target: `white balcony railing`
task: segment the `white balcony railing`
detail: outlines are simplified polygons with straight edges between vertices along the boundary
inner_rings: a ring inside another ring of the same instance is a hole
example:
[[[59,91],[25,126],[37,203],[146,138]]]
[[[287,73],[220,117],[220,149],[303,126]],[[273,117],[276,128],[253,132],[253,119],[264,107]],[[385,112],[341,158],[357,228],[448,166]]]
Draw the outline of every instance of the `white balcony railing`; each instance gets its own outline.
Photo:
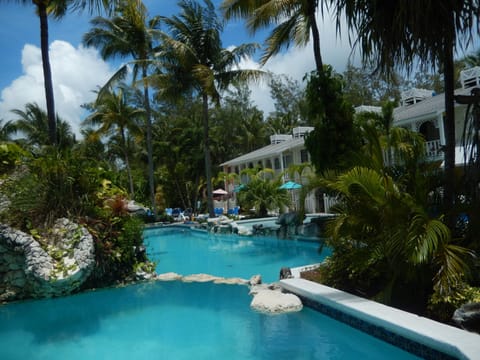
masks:
[[[439,139],[435,140],[427,141],[425,145],[426,149],[426,155],[427,159],[435,159],[441,157],[443,154],[442,150],[442,146]]]

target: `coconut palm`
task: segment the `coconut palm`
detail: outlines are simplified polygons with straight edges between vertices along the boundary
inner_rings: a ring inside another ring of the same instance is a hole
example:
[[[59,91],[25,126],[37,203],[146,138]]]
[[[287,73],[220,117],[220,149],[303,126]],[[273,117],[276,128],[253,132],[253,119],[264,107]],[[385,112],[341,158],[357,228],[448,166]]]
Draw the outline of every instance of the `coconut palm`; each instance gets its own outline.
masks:
[[[57,140],[56,130],[56,119],[52,78],[50,62],[48,50],[48,17],[52,16],[57,19],[63,18],[66,14],[67,10],[79,10],[87,8],[91,11],[99,11],[102,9],[112,9],[117,0],[112,1],[108,0],[18,0],[0,0],[0,2],[15,2],[27,5],[33,4],[36,8],[40,23],[41,50],[44,80],[45,95],[47,108],[48,126],[48,133],[50,144],[55,145]]]
[[[119,139],[119,148],[123,153],[124,160],[128,178],[131,197],[134,198],[134,186],[131,171],[127,141],[127,136],[138,136],[141,128],[141,121],[143,121],[145,116],[145,110],[136,108],[129,105],[128,90],[124,87],[120,87],[115,91],[112,90],[102,93],[91,106],[94,112],[84,120],[84,125],[99,125],[97,133],[104,136],[117,136]]]
[[[41,108],[37,103],[27,103],[24,110],[18,109],[11,110],[13,113],[19,117],[13,123],[17,130],[25,135],[27,144],[37,148],[50,144],[49,122],[47,112]],[[69,124],[58,117],[56,119],[56,134],[57,138],[56,143],[60,149],[65,149],[71,147],[75,142],[75,137]]]
[[[441,1],[434,0],[411,1],[382,1],[343,0],[335,2],[337,13],[337,19],[341,19],[341,13],[345,14],[348,27],[355,32],[357,39],[354,43],[361,48],[364,61],[374,63],[379,70],[390,71],[395,67],[411,68],[418,58],[425,67],[430,66],[437,67],[443,70],[445,87],[445,108],[446,114],[444,125],[446,142],[445,147],[445,169],[444,204],[446,211],[450,211],[454,203],[455,131],[454,106],[454,62],[453,57],[456,47],[466,45],[472,38],[472,30],[475,26],[478,30],[480,7],[479,2],[474,0],[456,1],[445,0]],[[452,224],[453,217],[449,216],[449,223]]]
[[[317,71],[320,72],[323,70],[323,63],[320,48],[320,36],[317,24],[316,15],[317,9],[321,0],[253,0],[224,0],[221,7],[227,19],[242,17],[247,18],[247,26],[252,33],[262,29],[274,27],[270,34],[266,40],[266,46],[261,60],[263,64],[271,57],[279,53],[282,49],[287,48],[292,42],[299,46],[305,46],[310,41],[310,33],[313,39],[314,54]]]
[[[220,91],[225,90],[232,82],[240,82],[261,77],[265,73],[257,70],[241,70],[236,67],[243,57],[253,54],[257,46],[253,44],[243,44],[231,50],[222,48],[220,36],[223,29],[223,23],[216,14],[213,3],[209,0],[204,0],[204,6],[195,1],[189,0],[183,0],[178,3],[182,12],[178,15],[162,19],[171,33],[163,38],[165,48],[159,55],[164,63],[164,75],[157,75],[157,85],[161,90],[162,96],[176,95],[193,91],[201,97],[203,106],[203,144],[207,189],[207,202],[209,214],[214,217],[212,187],[211,152],[209,134],[209,99],[218,105],[220,97]]]
[[[15,134],[17,131],[16,127],[13,121],[5,121],[2,119],[0,119],[0,141],[10,141],[11,139],[11,135]]]
[[[115,11],[115,15],[111,18],[96,17],[91,22],[93,28],[83,36],[83,42],[88,46],[94,46],[100,49],[101,55],[105,60],[116,56],[133,58],[133,79],[141,78],[143,86],[143,100],[146,116],[146,135],[150,200],[153,211],[156,215],[152,138],[152,120],[149,89],[147,78],[153,55],[156,37],[158,37],[158,30],[160,23],[160,17],[158,16],[149,19],[146,7],[140,0],[123,0]]]

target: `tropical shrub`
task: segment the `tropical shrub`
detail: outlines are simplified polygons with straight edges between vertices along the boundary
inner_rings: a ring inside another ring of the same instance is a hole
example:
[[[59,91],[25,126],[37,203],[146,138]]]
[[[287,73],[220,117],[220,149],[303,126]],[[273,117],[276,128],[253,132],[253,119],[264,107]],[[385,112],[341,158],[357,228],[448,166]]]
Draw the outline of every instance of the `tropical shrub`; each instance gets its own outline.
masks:
[[[446,322],[450,322],[455,310],[462,306],[464,304],[472,302],[480,302],[480,288],[469,286],[467,283],[463,282],[458,284],[448,296],[443,296],[436,292],[431,296],[428,305],[428,312],[429,316],[439,321]]]
[[[0,143],[0,176],[1,176],[14,170],[16,166],[20,164],[21,159],[26,156],[27,156],[27,152],[22,149],[21,147],[14,143],[9,142]]]
[[[349,291],[370,297],[382,302],[423,313],[432,294],[441,299],[453,295],[468,273],[468,259],[472,253],[459,245],[441,216],[433,215],[429,208],[432,193],[427,168],[423,163],[420,149],[424,149],[420,140],[405,129],[391,129],[389,142],[368,126],[364,144],[364,166],[357,166],[336,176],[323,180],[324,187],[340,200],[331,210],[337,215],[328,225],[328,244],[333,250],[333,255],[322,270],[326,282]],[[385,155],[395,159],[394,166],[386,166]],[[389,144],[386,152],[384,144]]]
[[[291,202],[288,192],[284,189],[279,189],[282,184],[281,179],[272,179],[267,170],[263,170],[256,172],[252,172],[249,177],[249,183],[238,192],[237,197],[241,208],[246,209],[255,208],[257,217],[266,217],[269,210],[278,210],[282,212],[284,208],[289,206]]]
[[[96,265],[84,287],[94,287],[110,285],[114,283],[132,279],[136,267],[138,263],[149,263],[145,253],[142,249],[143,243],[142,235],[143,227],[143,223],[140,218],[127,215],[114,215],[113,211],[105,210],[102,215],[96,218],[85,217],[80,221],[87,228],[94,238],[95,246]]]
[[[94,238],[95,246],[96,266],[86,286],[101,286],[124,280],[132,276],[135,266],[139,262],[147,263],[148,261],[142,246],[143,223],[141,219],[129,214],[126,207],[127,201],[126,191],[116,186],[110,179],[115,178],[114,174],[104,168],[102,164],[73,151],[59,151],[53,148],[44,148],[41,156],[27,160],[20,169],[2,185],[2,192],[8,195],[8,209],[2,212],[2,221],[33,235],[47,235],[50,226],[58,217],[66,217],[86,226]]]

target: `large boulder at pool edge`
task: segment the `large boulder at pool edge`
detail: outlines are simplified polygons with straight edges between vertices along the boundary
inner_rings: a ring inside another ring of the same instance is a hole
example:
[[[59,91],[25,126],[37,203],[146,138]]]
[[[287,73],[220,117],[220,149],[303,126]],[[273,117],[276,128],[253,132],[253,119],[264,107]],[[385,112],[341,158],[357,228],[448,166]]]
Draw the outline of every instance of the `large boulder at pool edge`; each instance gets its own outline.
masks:
[[[465,304],[455,311],[452,319],[457,325],[466,330],[475,332],[480,333],[480,303],[476,302],[477,303],[471,303]]]
[[[28,298],[52,297],[70,294],[81,286],[90,274],[95,264],[94,245],[93,238],[85,228],[64,218],[57,220],[47,239],[41,239],[41,243],[31,235],[2,224],[0,224],[0,301],[10,301]]]

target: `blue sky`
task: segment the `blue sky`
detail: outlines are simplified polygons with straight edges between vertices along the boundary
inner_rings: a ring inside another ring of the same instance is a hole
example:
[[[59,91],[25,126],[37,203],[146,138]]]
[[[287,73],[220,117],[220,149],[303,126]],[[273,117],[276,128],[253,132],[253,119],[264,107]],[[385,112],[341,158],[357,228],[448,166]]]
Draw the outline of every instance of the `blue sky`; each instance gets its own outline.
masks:
[[[93,100],[93,91],[104,83],[121,63],[104,62],[95,49],[85,49],[81,44],[82,35],[91,28],[89,22],[91,15],[85,13],[70,13],[59,21],[49,20],[49,31],[50,55],[54,88],[56,110],[63,119],[68,120],[77,132],[80,123],[85,114],[79,105]],[[41,69],[39,21],[33,5],[29,2],[25,5],[3,2],[0,6],[0,48],[2,52],[0,59],[0,119],[9,120],[13,117],[11,109],[23,109],[26,103],[35,102],[44,107],[43,80]],[[309,46],[304,49],[291,48],[283,54],[269,61],[265,69],[280,74],[286,74],[295,79],[301,81],[303,75],[314,68],[313,50]],[[224,48],[247,42],[263,42],[265,33],[253,38],[249,36],[241,21],[227,23],[222,39]],[[333,24],[329,24],[328,29],[330,33],[324,43],[327,47],[323,48],[327,62],[332,63],[339,62],[340,72],[345,66],[349,49],[338,45],[335,37]],[[151,16],[159,15],[168,16],[178,13],[177,0],[143,0]],[[252,98],[265,113],[273,110],[268,87],[264,84],[253,87]],[[258,64],[253,58],[241,65],[246,68],[258,68]],[[222,0],[214,0],[218,5]],[[333,50],[325,52],[329,48]]]
[[[104,62],[94,48],[85,49],[81,44],[82,35],[90,29],[89,21],[92,16],[86,13],[68,13],[61,21],[49,20],[49,31],[50,55],[57,113],[64,119],[70,122],[76,132],[85,114],[79,105],[94,100],[93,91],[103,84],[116,69],[121,62]],[[0,6],[0,48],[2,52],[0,59],[0,119],[9,120],[13,119],[12,109],[23,109],[26,103],[35,102],[44,107],[43,81],[40,52],[39,21],[33,6],[28,2],[24,5],[3,2]],[[313,51],[310,45],[303,49],[291,48],[281,55],[271,59],[264,69],[280,74],[285,74],[297,80],[301,81],[305,73],[314,69]],[[333,64],[341,72],[345,66],[350,49],[336,40],[333,22],[326,21],[321,27],[325,62]],[[222,39],[224,48],[248,42],[264,42],[265,33],[261,33],[254,38],[248,35],[242,21],[227,23]],[[151,16],[159,15],[168,16],[178,13],[177,0],[143,0]],[[268,87],[264,83],[252,87],[252,99],[266,114],[273,109]],[[245,68],[258,68],[259,64],[253,59],[249,59],[241,65]],[[218,5],[222,0],[214,0]]]
[[[76,132],[85,113],[79,106],[94,99],[93,91],[104,83],[119,65],[119,61],[113,62],[104,62],[94,48],[85,49],[81,44],[82,35],[90,29],[89,21],[92,16],[86,13],[69,13],[61,21],[49,20],[49,31],[50,55],[53,75],[56,109],[60,116],[71,123]],[[26,5],[15,4],[2,2],[0,6],[0,47],[1,51],[0,62],[0,119],[10,120],[13,116],[10,110],[18,108],[23,109],[26,102],[35,102],[44,107],[43,76],[41,69],[39,21],[30,2]],[[301,81],[305,73],[314,69],[313,51],[311,46],[301,49],[292,47],[280,55],[270,60],[263,69],[279,74],[285,74],[296,80]],[[342,72],[346,65],[351,51],[348,41],[342,41],[336,37],[334,21],[326,15],[319,25],[321,35],[322,53],[325,63],[331,64],[337,71]],[[241,21],[226,24],[222,39],[224,48],[248,42],[263,42],[266,33],[262,33],[253,38],[249,36]],[[151,16],[159,15],[168,16],[178,13],[177,0],[143,0]],[[251,86],[253,100],[266,114],[274,108],[266,84]],[[245,68],[258,68],[259,64],[254,59],[247,59],[241,66]],[[218,5],[222,0],[214,0]]]

